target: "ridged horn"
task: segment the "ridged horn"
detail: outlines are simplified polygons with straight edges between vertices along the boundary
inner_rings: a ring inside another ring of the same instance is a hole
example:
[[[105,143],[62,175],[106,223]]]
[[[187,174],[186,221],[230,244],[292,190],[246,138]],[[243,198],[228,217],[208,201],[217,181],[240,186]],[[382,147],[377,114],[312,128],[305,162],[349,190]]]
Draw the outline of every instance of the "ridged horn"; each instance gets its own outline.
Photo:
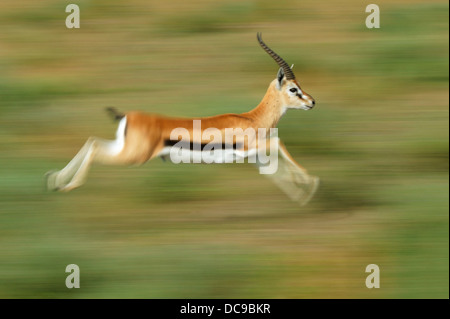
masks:
[[[261,35],[261,33],[257,33],[257,39],[260,45],[275,61],[283,70],[286,78],[288,80],[294,80],[295,76],[288,64],[277,54],[266,45],[263,41]]]

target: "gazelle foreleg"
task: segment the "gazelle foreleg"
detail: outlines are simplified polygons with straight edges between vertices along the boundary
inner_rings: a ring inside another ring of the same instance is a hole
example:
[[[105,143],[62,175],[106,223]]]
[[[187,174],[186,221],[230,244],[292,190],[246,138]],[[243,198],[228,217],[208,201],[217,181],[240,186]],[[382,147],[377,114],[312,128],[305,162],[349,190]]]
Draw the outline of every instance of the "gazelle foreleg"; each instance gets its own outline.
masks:
[[[266,149],[272,143],[276,143],[278,148],[278,154],[281,155],[281,161],[278,161],[278,170],[273,174],[266,175],[284,192],[288,195],[291,200],[298,202],[302,206],[308,203],[315,193],[319,184],[319,178],[315,176],[309,175],[307,171],[299,164],[291,156],[284,145],[279,138],[274,137],[267,141]]]
[[[292,179],[301,190],[302,188],[304,196],[299,196],[300,198],[298,200],[301,205],[305,205],[309,202],[316,192],[320,182],[319,178],[316,176],[310,175],[305,168],[296,162],[292,157],[281,140],[279,140],[279,148],[281,156],[289,163],[291,167]]]

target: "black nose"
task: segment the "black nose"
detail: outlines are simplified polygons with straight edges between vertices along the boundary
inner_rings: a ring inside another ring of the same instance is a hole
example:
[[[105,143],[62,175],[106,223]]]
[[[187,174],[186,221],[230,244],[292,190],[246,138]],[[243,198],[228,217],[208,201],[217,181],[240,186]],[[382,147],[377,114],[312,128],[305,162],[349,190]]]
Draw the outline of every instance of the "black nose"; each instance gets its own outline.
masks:
[[[316,103],[314,99],[312,102],[313,107],[314,106],[315,106]]]

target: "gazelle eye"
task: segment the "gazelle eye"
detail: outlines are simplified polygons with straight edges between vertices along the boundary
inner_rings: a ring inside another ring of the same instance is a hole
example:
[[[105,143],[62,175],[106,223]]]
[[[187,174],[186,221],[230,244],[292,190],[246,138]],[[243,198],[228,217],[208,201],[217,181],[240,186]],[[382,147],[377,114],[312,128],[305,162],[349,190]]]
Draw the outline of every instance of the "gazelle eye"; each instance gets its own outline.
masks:
[[[292,88],[291,87],[290,92],[295,93],[297,92],[297,89],[296,88]]]

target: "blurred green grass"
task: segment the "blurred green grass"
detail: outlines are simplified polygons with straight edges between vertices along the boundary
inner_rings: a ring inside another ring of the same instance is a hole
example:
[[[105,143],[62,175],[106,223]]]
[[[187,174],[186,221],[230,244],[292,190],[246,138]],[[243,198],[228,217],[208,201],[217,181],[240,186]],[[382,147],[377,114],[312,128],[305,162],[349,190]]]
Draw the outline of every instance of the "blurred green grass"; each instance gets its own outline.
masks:
[[[9,0],[0,4],[0,110],[0,298],[107,298],[112,297],[163,298],[448,298],[448,3],[444,1],[413,1],[406,5],[399,1],[379,1],[382,29],[366,30],[364,6],[357,0],[347,0],[337,5],[308,1],[211,1],[161,3],[154,1],[77,1],[81,9],[81,29],[66,30],[64,5],[55,0],[14,2]],[[321,177],[322,187],[309,206],[300,209],[250,165],[174,165],[155,160],[142,167],[94,167],[85,187],[68,194],[45,193],[43,175],[49,169],[63,167],[90,135],[113,137],[115,127],[104,114],[103,107],[113,105],[125,111],[134,109],[180,116],[206,116],[227,112],[245,112],[257,104],[278,69],[255,42],[255,33],[262,30],[265,40],[290,63],[294,63],[296,73],[305,90],[316,98],[319,106],[311,112],[288,112],[279,124],[279,134],[294,157],[312,173]],[[365,287],[365,265],[372,263],[381,266],[381,289],[371,291]],[[65,287],[65,265],[77,263],[81,270],[81,290],[70,290]]]

